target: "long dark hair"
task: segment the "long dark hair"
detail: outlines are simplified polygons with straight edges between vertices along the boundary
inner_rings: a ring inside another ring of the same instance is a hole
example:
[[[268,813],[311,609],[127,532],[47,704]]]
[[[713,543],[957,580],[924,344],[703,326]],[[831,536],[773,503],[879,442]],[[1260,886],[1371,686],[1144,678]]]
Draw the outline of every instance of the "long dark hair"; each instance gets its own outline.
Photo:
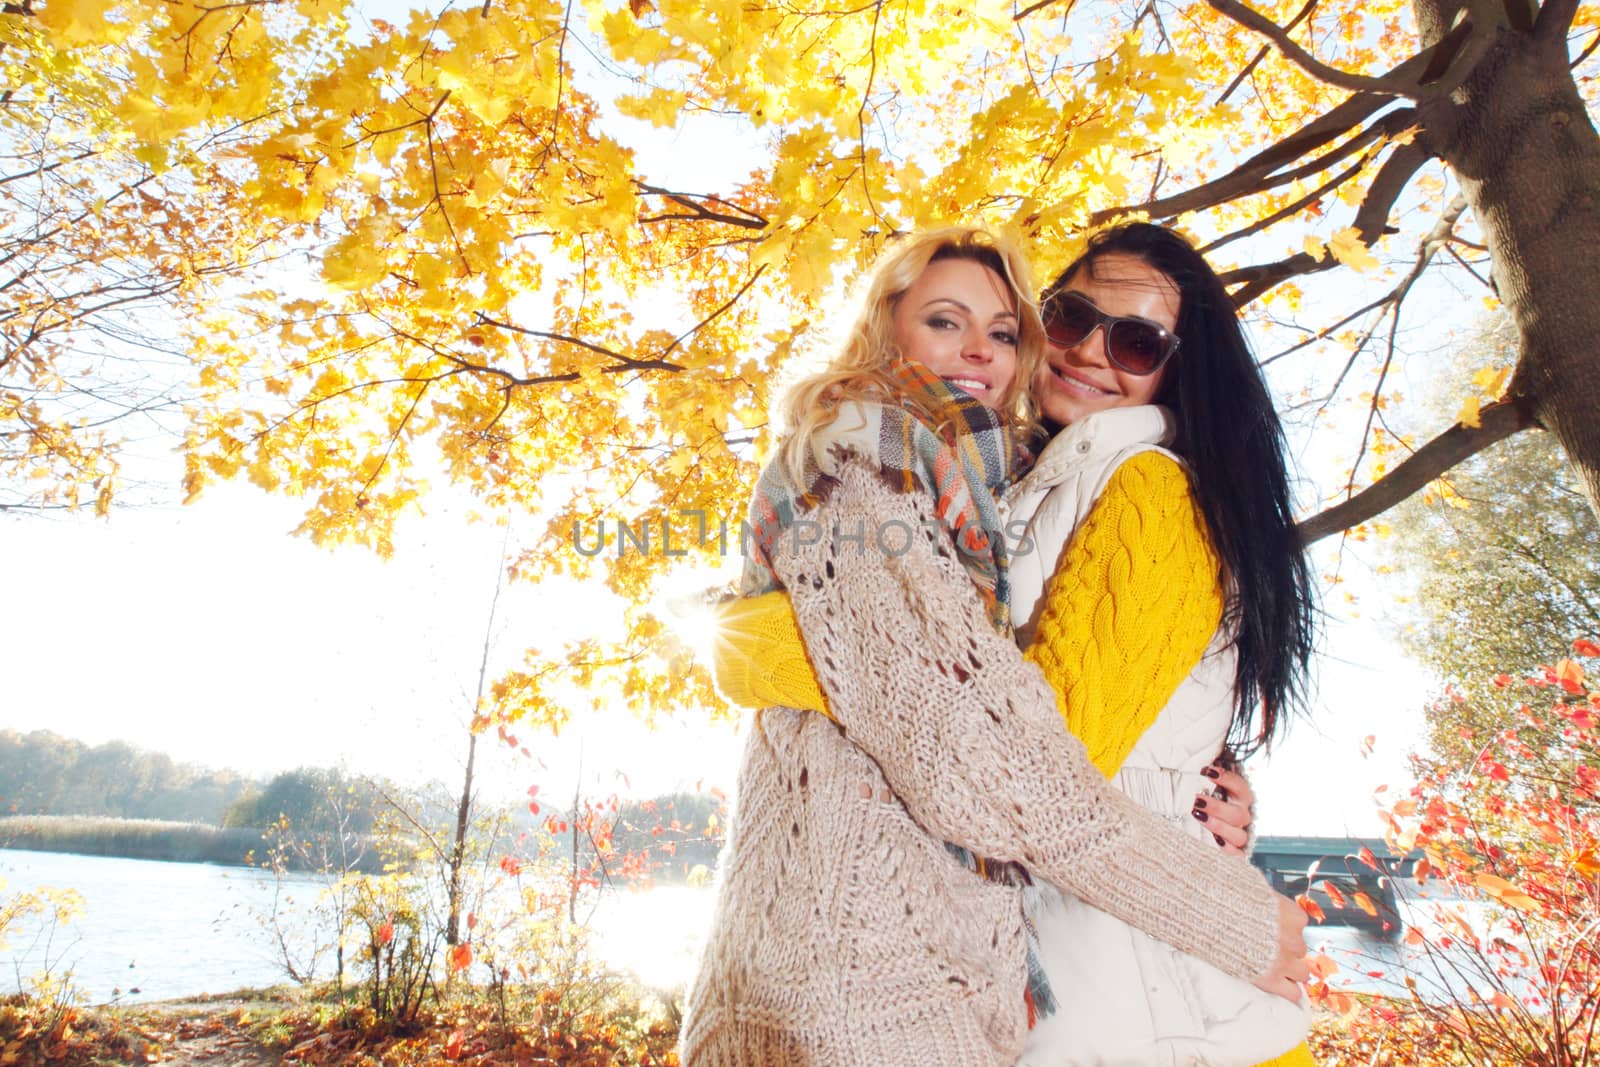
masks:
[[[1235,710],[1229,739],[1236,752],[1247,754],[1269,745],[1283,724],[1283,713],[1303,705],[1318,618],[1310,569],[1293,520],[1282,428],[1260,370],[1244,337],[1232,302],[1219,276],[1181,235],[1157,225],[1131,222],[1094,235],[1087,249],[1045,292],[1046,299],[1102,256],[1117,253],[1133,256],[1170,278],[1181,292],[1178,325],[1180,343],[1154,401],[1175,411],[1178,429],[1173,448],[1189,465],[1192,484],[1230,588],[1224,619],[1237,655]]]

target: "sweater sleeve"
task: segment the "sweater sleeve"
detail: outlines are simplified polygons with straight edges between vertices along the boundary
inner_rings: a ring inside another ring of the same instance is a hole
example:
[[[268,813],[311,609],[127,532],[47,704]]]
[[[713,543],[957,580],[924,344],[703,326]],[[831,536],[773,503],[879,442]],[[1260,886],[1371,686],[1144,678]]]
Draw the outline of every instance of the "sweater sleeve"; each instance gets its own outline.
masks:
[[[1060,728],[1053,694],[1037,668],[990,625],[927,494],[895,494],[872,471],[853,461],[813,517],[830,538],[784,538],[773,554],[774,571],[789,592],[802,636],[835,719],[853,742],[875,760],[909,814],[931,835],[996,860],[1020,862],[1034,873],[1122,920],[1241,978],[1263,974],[1277,958],[1277,904],[1263,877],[1246,862],[1194,839],[1123,796],[1089,763],[1083,745]],[[879,551],[872,531],[913,531],[903,552]]]
[[[1038,665],[1057,693],[1068,729],[1084,742],[1092,762],[1105,776],[1113,775],[1206,650],[1220,622],[1223,609],[1220,568],[1183,469],[1172,457],[1147,451],[1129,459],[1116,469],[1090,514],[1074,532],[1055,569],[1027,658]]]
[[[757,709],[775,705],[818,711],[831,718],[824,695],[819,687],[787,595],[776,591],[755,596],[734,598],[716,607],[716,636],[711,648],[712,668],[717,688],[727,700],[740,707]]]

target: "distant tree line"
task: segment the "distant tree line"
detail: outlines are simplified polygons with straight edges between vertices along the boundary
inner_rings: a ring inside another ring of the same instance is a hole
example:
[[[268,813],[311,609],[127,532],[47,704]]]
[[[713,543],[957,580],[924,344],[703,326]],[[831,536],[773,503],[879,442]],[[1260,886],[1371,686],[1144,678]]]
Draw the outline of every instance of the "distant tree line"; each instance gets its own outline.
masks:
[[[0,730],[0,814],[101,816],[205,823],[220,826],[225,812],[258,784],[234,772],[177,763],[165,754],[145,751],[119,741],[93,746],[43,730],[23,734],[13,730]]]
[[[165,754],[146,751],[117,740],[94,746],[47,731],[0,730],[0,815],[54,815],[173,821],[232,828],[266,828],[284,817],[305,833],[336,829],[357,833],[371,833],[377,811],[383,803],[384,784],[334,768],[297,768],[265,780],[174,761]],[[340,794],[343,827],[330,826],[329,794]]]
[[[240,862],[252,850],[258,863],[269,854],[261,833],[270,830],[294,868],[317,867],[334,843],[378,857],[371,839],[420,826],[444,826],[454,818],[454,800],[441,782],[408,787],[335,768],[301,767],[263,779],[188,764],[117,741],[94,746],[47,731],[0,730],[0,846],[162,858]],[[697,867],[715,867],[727,811],[720,793],[681,793],[642,800],[584,798],[579,808],[530,813],[525,804],[508,808],[490,847],[509,850],[515,837],[547,838],[548,846],[565,862],[597,867],[606,878],[626,877],[645,869],[668,881],[687,877]],[[118,820],[159,820],[163,827],[121,824]]]

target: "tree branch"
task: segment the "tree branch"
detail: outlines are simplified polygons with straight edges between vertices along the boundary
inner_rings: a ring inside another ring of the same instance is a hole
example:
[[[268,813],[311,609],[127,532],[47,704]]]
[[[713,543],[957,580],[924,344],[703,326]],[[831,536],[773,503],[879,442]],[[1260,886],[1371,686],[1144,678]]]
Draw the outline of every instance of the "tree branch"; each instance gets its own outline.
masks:
[[[1199,249],[1203,256],[1222,246],[1264,230],[1284,219],[1293,216],[1309,205],[1315,203],[1362,171],[1371,159],[1364,156],[1361,160],[1303,197],[1287,205],[1278,211],[1247,226],[1218,238]]]
[[[1342,531],[1369,519],[1394,506],[1459,463],[1509,436],[1537,425],[1529,403],[1522,400],[1504,400],[1480,410],[1480,426],[1471,428],[1457,423],[1429,442],[1395,467],[1390,473],[1360,493],[1299,523],[1298,528],[1303,544],[1309,545],[1331,534]]]
[[[1353,96],[1299,130],[1283,138],[1218,179],[1179,194],[1138,205],[1102,210],[1090,217],[1091,226],[1134,211],[1142,212],[1153,218],[1170,218],[1189,212],[1203,210],[1271,187],[1279,182],[1269,178],[1275,171],[1360,125],[1374,113],[1392,101],[1369,93]],[[1295,176],[1321,169],[1376,139],[1370,130],[1312,162],[1322,165],[1297,168]],[[1403,108],[1373,124],[1377,133],[1397,134],[1415,123],[1415,111]]]
[[[1218,104],[1224,103],[1250,75],[1270,52],[1270,46],[1262,45],[1253,58],[1235,77],[1219,96],[1217,100]],[[1284,28],[1287,34],[1314,11],[1318,0],[1308,0]]]
[[[1579,0],[1545,0],[1539,7],[1538,14],[1531,28],[1534,36],[1539,40],[1553,43],[1564,42],[1580,6]]]
[[[1355,217],[1354,224],[1363,242],[1370,246],[1384,232],[1391,209],[1413,175],[1432,157],[1432,153],[1417,144],[1401,145],[1385,162],[1374,179]],[[1279,261],[1234,270],[1221,275],[1225,285],[1240,285],[1231,295],[1237,307],[1242,307],[1289,278],[1329,270],[1339,264],[1330,254],[1319,260],[1303,252]]]
[[[1319,80],[1331,85],[1359,93],[1372,93],[1389,96],[1412,96],[1418,88],[1413,81],[1395,76],[1399,71],[1377,77],[1354,74],[1324,64],[1292,39],[1286,29],[1237,0],[1207,0],[1209,6],[1231,20],[1268,38],[1289,61]]]
[[[1055,4],[1059,0],[1039,0],[1013,15],[1013,20],[1018,21],[1038,11]],[[1075,0],[1066,0],[1067,10],[1063,13],[1062,18],[1069,16],[1075,4]]]
[[[755,213],[713,195],[694,194],[674,192],[636,180],[635,183],[642,194],[659,196],[693,213],[689,216],[679,215],[667,215],[648,217],[640,221],[647,222],[685,218],[718,222],[732,226],[762,231],[770,224],[767,219]],[[736,215],[711,210],[699,201],[725,205],[740,214]]]

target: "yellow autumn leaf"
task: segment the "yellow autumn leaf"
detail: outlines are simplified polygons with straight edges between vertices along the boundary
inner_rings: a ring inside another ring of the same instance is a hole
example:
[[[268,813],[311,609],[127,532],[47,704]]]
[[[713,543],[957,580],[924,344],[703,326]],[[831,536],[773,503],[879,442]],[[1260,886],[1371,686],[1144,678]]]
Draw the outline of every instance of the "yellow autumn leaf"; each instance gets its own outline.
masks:
[[[1481,427],[1480,410],[1480,402],[1477,396],[1468,396],[1463,402],[1455,417],[1458,424],[1470,428],[1477,428]]]
[[[647,122],[659,128],[669,128],[673,127],[687,101],[687,94],[681,91],[658,88],[647,94],[630,94],[617,97],[615,103],[617,110],[625,116]]]
[[[1472,380],[1473,384],[1484,393],[1492,397],[1498,397],[1502,392],[1511,372],[1511,367],[1491,368],[1482,368],[1474,374]]]
[[[1358,271],[1364,272],[1379,267],[1379,262],[1371,253],[1367,245],[1362,242],[1358,230],[1353,227],[1346,227],[1334,233],[1328,242],[1328,249],[1338,261]]]

